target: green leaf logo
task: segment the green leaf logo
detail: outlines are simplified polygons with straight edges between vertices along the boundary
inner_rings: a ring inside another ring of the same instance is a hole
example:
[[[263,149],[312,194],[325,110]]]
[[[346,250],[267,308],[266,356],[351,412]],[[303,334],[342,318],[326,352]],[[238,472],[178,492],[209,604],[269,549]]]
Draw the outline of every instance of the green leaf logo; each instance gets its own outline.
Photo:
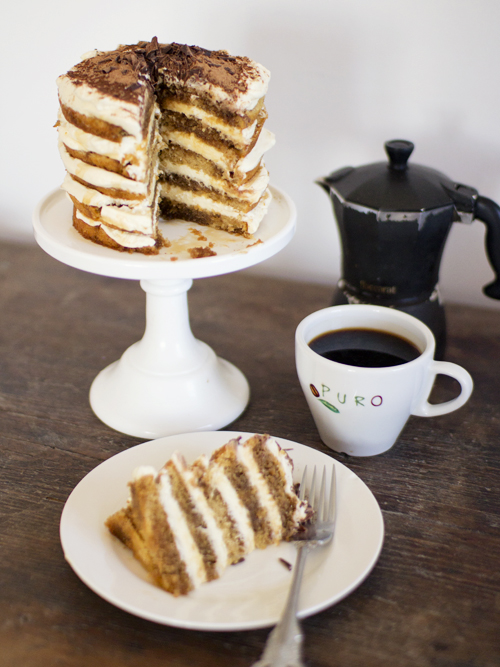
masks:
[[[322,404],[330,410],[335,413],[339,413],[339,410],[333,405],[327,401],[323,399],[319,399]]]

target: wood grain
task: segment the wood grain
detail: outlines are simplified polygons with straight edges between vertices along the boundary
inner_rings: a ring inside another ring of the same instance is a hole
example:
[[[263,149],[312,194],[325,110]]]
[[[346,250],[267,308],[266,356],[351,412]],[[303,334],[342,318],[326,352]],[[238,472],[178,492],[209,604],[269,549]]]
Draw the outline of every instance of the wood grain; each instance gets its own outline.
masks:
[[[447,306],[449,340],[446,358],[468,368],[476,385],[470,402],[457,413],[431,419],[411,418],[395,446],[387,454],[367,459],[355,459],[331,453],[320,441],[297,381],[294,360],[294,330],[304,315],[330,304],[332,290],[328,287],[261,278],[245,271],[232,275],[195,281],[189,295],[192,332],[245,372],[251,387],[251,401],[245,413],[228,429],[270,433],[314,447],[345,463],[371,488],[382,509],[387,533],[382,554],[371,575],[345,600],[304,622],[307,660],[311,666],[374,667],[492,667],[500,664],[500,516],[499,468],[500,412],[500,312],[457,306]],[[136,281],[110,279],[74,270],[48,257],[37,247],[0,243],[0,666],[140,666],[249,666],[261,653],[268,630],[239,633],[193,632],[152,624],[113,607],[84,586],[64,560],[58,534],[60,514],[67,496],[82,477],[102,461],[140,441],[111,430],[94,417],[88,402],[89,387],[96,374],[144,334],[145,296]],[[454,385],[440,380],[434,390],[435,401],[454,395]]]

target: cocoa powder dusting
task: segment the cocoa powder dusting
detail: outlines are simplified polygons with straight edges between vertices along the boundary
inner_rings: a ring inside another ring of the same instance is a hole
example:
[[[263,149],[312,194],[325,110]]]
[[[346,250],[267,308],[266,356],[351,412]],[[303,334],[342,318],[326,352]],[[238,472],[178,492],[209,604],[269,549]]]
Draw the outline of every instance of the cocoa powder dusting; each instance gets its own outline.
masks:
[[[125,101],[136,102],[146,87],[155,87],[161,74],[167,82],[170,80],[185,84],[189,81],[205,81],[221,88],[232,97],[247,91],[249,80],[256,79],[260,76],[253,63],[249,58],[232,56],[225,50],[211,51],[201,47],[176,44],[160,44],[155,36],[150,42],[140,42],[135,45],[125,45],[112,52],[101,53],[83,61],[70,70],[66,75],[76,84],[87,84],[103,93]]]

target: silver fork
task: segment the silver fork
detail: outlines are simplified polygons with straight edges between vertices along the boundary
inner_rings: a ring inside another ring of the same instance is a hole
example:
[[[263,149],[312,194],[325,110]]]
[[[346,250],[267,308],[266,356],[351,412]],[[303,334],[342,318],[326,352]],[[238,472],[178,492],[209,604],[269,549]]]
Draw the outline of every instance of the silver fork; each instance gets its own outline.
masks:
[[[332,469],[329,493],[326,488],[326,466],[323,470],[319,494],[316,493],[316,466],[313,473],[311,484],[307,489],[307,465],[304,470],[300,487],[300,500],[307,498],[314,511],[313,519],[304,533],[300,533],[294,542],[297,547],[297,556],[294,568],[292,581],[285,607],[281,617],[279,621],[269,636],[262,657],[251,667],[305,667],[302,657],[303,634],[297,616],[298,601],[305,562],[308,552],[318,546],[324,545],[331,541],[334,533],[336,513],[336,491],[335,464]]]

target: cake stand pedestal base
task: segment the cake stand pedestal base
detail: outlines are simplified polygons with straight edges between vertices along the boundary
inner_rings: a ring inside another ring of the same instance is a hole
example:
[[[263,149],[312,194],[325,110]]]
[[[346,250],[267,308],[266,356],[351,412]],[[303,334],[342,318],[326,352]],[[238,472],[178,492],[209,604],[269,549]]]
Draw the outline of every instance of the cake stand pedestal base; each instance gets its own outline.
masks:
[[[143,338],[125,351],[120,359],[100,372],[90,387],[90,405],[97,417],[117,431],[148,440],[186,432],[216,430],[227,426],[239,417],[248,404],[250,392],[248,383],[242,372],[227,361],[220,359],[210,347],[193,336],[189,321],[187,294],[194,279],[221,275],[253,266],[271,257],[285,247],[294,235],[296,220],[295,206],[288,196],[271,185],[272,201],[264,219],[251,239],[180,220],[159,223],[163,238],[169,241],[156,255],[118,252],[84,239],[71,225],[73,204],[60,189],[54,190],[43,198],[34,211],[33,218],[35,237],[40,247],[57,260],[77,269],[120,279],[138,280],[146,295],[146,326]],[[207,256],[192,255],[191,251],[201,248],[211,249]]]
[[[90,404],[96,415],[110,427],[133,436],[154,439],[168,434],[219,429],[231,423],[242,413],[248,404],[250,392],[246,378],[235,366],[217,356],[210,347],[193,336],[189,323],[187,293],[192,284],[192,279],[178,280],[140,280],[141,287],[146,293],[146,329],[142,339],[127,349],[120,359],[101,371],[93,382],[90,391]]]

